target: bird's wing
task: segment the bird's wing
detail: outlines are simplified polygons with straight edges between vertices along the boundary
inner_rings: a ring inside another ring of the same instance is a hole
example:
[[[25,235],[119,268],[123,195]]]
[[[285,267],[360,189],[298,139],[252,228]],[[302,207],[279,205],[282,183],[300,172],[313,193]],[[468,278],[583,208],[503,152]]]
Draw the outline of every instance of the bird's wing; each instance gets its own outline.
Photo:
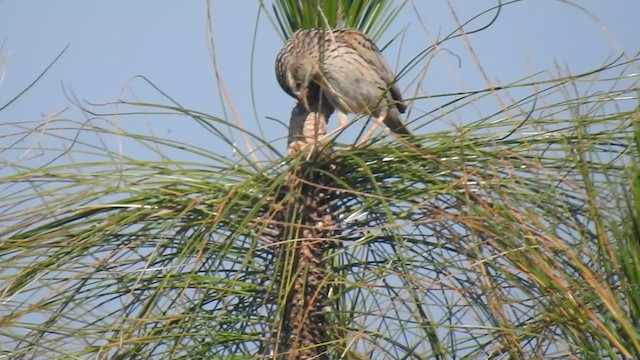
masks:
[[[396,81],[396,79],[389,66],[382,55],[381,52],[374,42],[369,39],[363,34],[358,31],[351,29],[341,29],[336,31],[342,32],[346,42],[356,50],[362,57],[364,59],[376,69],[377,69],[381,77],[388,87],[389,92],[396,103],[395,104],[399,111],[403,114],[406,110],[406,106],[403,101],[402,95]]]

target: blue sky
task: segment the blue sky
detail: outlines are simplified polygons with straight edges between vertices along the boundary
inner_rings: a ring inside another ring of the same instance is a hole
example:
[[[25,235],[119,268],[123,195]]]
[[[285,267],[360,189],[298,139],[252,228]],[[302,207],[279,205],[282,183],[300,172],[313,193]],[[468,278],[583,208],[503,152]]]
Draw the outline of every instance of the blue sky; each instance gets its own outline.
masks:
[[[231,119],[230,108],[224,109],[208,49],[206,1],[160,1],[0,0],[0,104],[4,104],[34,79],[66,45],[69,49],[40,82],[23,97],[0,113],[0,124],[4,133],[15,131],[14,123],[34,124],[66,108],[65,117],[82,119],[84,115],[69,103],[62,89],[71,90],[80,99],[95,103],[112,102],[119,98],[149,102],[168,103],[135,75],[143,75],[187,108]],[[573,3],[555,0],[525,0],[505,7],[497,22],[488,29],[467,39],[458,38],[445,44],[446,49],[431,59],[419,84],[412,82],[424,67],[424,63],[399,81],[406,98],[424,97],[410,103],[413,118],[426,113],[447,99],[432,96],[439,94],[486,88],[485,75],[493,85],[512,82],[543,70],[555,73],[557,65],[576,73],[595,68],[625,52],[631,56],[640,50],[638,41],[640,2],[636,0],[580,0]],[[273,61],[282,44],[282,39],[257,0],[214,0],[212,6],[213,36],[220,77],[238,118],[252,132],[262,125],[265,136],[284,151],[286,129],[268,117],[287,122],[294,101],[280,90],[274,76]],[[451,7],[461,22],[495,5],[497,1],[439,0],[414,0],[409,2],[379,44],[384,45],[393,35],[403,32],[405,38],[392,44],[383,52],[393,69],[401,69],[420,51],[456,27]],[[109,123],[135,133],[150,133],[180,141],[195,143],[220,154],[231,154],[232,148],[221,143],[189,120],[154,116],[109,117]],[[489,99],[458,113],[452,113],[417,131],[426,132],[467,123],[469,119],[496,111],[500,101]],[[486,23],[490,18],[486,15],[470,25],[469,29]],[[8,143],[0,137],[0,147]],[[269,11],[271,2],[264,1]]]

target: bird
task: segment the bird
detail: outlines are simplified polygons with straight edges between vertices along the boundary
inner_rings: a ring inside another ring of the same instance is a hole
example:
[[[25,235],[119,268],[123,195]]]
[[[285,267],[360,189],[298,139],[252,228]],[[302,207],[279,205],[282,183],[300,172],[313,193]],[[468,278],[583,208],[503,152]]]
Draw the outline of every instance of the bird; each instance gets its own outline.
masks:
[[[345,114],[349,113],[372,116],[377,123],[383,123],[393,132],[400,135],[411,135],[399,115],[407,110],[395,77],[375,43],[363,33],[353,28],[326,29],[322,28],[299,29],[292,35],[276,57],[276,77],[279,84],[286,93],[295,98],[310,112],[309,102],[328,101],[332,107]]]

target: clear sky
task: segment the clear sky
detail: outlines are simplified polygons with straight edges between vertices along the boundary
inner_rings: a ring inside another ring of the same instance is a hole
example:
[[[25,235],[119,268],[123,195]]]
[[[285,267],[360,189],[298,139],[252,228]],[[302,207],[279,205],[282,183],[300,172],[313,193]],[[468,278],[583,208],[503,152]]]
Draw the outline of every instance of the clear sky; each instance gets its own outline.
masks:
[[[40,82],[23,97],[0,113],[0,132],[18,131],[14,124],[42,120],[70,106],[62,88],[72,91],[78,98],[94,103],[112,102],[119,98],[149,102],[169,103],[134,75],[144,75],[185,107],[222,117],[231,118],[231,112],[224,113],[208,49],[206,1],[165,1],[0,0],[0,107],[6,103],[36,77],[66,45],[69,49]],[[467,38],[479,62],[475,61],[463,37],[447,42],[445,48],[430,61],[421,83],[412,82],[424,64],[400,80],[406,98],[486,88],[487,84],[478,63],[492,84],[509,83],[546,69],[555,74],[557,64],[576,73],[596,68],[625,52],[631,56],[640,50],[639,0],[581,0],[572,2],[553,0],[525,0],[505,7],[495,24],[481,33]],[[277,118],[286,123],[294,101],[281,90],[274,78],[273,61],[283,42],[258,0],[212,0],[213,37],[221,80],[242,124],[256,132],[258,121],[277,147],[284,151],[287,130],[269,118]],[[383,52],[393,69],[401,69],[417,53],[456,28],[452,9],[461,22],[497,4],[494,0],[410,0],[379,44],[383,45],[399,32],[406,30],[403,41],[396,41]],[[109,121],[132,132],[149,133],[197,144],[222,154],[230,154],[231,150],[187,119],[152,116],[110,117]],[[459,113],[453,113],[419,130],[424,132],[466,122],[475,115],[487,114],[499,109],[494,99]],[[411,103],[413,117],[423,114],[448,98],[421,98]],[[65,117],[82,119],[83,115],[73,106],[65,112]],[[486,15],[469,25],[468,30],[486,23],[491,16]],[[0,133],[0,148],[10,143]],[[271,1],[265,0],[266,8],[271,11]],[[39,141],[34,136],[24,141]]]

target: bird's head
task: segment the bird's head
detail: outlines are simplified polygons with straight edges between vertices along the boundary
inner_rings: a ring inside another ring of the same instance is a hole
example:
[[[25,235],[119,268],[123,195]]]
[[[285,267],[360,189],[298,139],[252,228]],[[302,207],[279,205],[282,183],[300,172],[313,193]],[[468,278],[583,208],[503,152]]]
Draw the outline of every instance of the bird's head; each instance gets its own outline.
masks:
[[[308,96],[310,95],[309,90],[314,77],[315,69],[307,62],[293,62],[286,74],[287,87],[291,90],[290,94],[303,104],[308,111],[310,111],[309,104],[309,100]]]

